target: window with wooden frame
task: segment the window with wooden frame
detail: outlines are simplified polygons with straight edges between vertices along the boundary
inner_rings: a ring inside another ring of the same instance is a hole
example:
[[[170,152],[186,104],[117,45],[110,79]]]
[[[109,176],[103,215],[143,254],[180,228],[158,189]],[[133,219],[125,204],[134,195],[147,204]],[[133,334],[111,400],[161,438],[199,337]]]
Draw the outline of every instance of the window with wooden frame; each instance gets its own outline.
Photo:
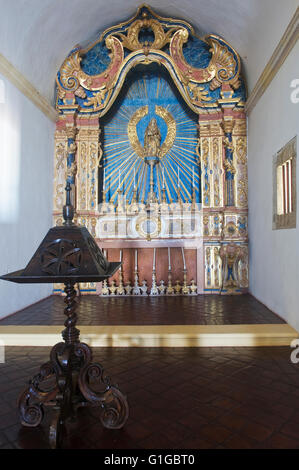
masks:
[[[285,145],[274,157],[273,172],[273,229],[296,228],[296,164],[297,142],[297,138],[295,137]]]

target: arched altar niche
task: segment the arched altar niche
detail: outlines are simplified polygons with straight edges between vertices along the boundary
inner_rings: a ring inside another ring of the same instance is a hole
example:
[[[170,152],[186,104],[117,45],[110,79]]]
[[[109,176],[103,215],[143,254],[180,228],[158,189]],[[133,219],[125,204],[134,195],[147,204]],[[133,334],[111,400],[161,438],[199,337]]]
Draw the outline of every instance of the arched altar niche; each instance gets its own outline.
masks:
[[[63,188],[67,178],[74,187],[76,215],[79,223],[85,224],[111,259],[125,255],[124,266],[129,266],[136,249],[143,250],[141,263],[149,265],[154,256],[155,247],[158,260],[167,259],[167,248],[179,250],[183,247],[187,255],[184,260],[181,256],[181,284],[191,283],[190,272],[199,293],[243,293],[248,286],[247,178],[245,88],[238,54],[225,40],[215,35],[209,35],[201,39],[196,36],[191,25],[182,20],[160,17],[143,4],[132,19],[105,30],[98,39],[85,49],[78,47],[67,56],[57,75],[57,108],[59,115],[56,130],[54,205],[54,217],[57,224],[62,223]],[[142,79],[142,73],[150,75],[165,86],[165,92],[146,102],[136,83]],[[149,123],[153,118],[158,131],[158,155],[154,156],[145,146],[146,132],[150,135]],[[176,102],[189,118],[186,106],[197,118],[196,133],[190,117],[186,130],[168,99]],[[126,271],[124,277],[133,281],[135,273]],[[93,285],[86,285],[84,290],[91,292],[98,289]],[[126,88],[134,102],[129,111],[129,97],[124,92]],[[147,285],[151,287],[152,271],[146,275]],[[156,272],[158,283],[166,272]],[[164,84],[171,79],[172,87]],[[174,254],[176,266],[180,262]],[[133,88],[128,83],[130,75]]]
[[[191,203],[193,187],[195,191],[195,202],[201,202],[197,148],[198,142],[197,115],[189,108],[181,97],[167,71],[156,64],[135,66],[127,75],[120,94],[109,111],[101,120],[101,140],[103,153],[99,170],[99,202],[117,205],[120,185],[122,190],[121,195],[125,197],[127,204],[131,205],[135,199],[138,204],[146,204],[150,197],[150,166],[147,160],[145,147],[149,145],[150,138],[146,138],[151,123],[157,126],[157,133],[159,141],[158,160],[153,168],[154,196],[158,203],[162,203],[164,198],[168,205],[173,201],[177,202],[179,197],[177,189],[178,180],[181,187],[181,197],[183,201]]]

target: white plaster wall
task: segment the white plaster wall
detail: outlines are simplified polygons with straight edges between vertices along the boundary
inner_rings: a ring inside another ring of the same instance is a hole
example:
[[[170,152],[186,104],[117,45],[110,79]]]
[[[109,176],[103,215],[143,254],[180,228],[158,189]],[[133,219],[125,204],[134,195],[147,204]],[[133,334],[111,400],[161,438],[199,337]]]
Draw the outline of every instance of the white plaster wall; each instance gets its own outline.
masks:
[[[25,267],[51,225],[52,198],[54,129],[54,124],[49,120],[23,95],[7,80],[0,74],[0,273],[4,274]],[[19,285],[4,281],[0,281],[0,318],[10,314],[49,295],[52,289],[51,285]]]
[[[299,55],[299,43],[297,43],[274,79],[251,113],[248,120],[248,165],[249,187],[249,225],[250,247],[250,290],[255,297],[283,318],[299,331],[299,219],[297,214],[297,229],[272,230],[272,169],[273,155],[297,134],[297,144],[299,139],[299,103],[295,104],[291,102],[290,95],[294,89],[289,86],[293,79],[299,79],[298,59]],[[298,165],[299,153],[297,148],[297,212],[299,212],[299,169]]]
[[[245,57],[241,55],[246,69],[246,77],[249,94],[254,87],[266,64],[269,60],[283,35],[298,7],[298,0],[259,0],[258,10],[258,18],[252,17],[249,23],[250,31],[246,48]],[[249,0],[249,4],[253,1]],[[252,8],[252,13],[255,11]]]

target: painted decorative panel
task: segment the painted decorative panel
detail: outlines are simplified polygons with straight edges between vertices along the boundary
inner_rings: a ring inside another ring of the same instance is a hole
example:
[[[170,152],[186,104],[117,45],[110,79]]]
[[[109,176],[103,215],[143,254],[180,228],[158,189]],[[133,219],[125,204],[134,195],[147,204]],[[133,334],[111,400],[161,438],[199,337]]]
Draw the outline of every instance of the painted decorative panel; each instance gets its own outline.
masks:
[[[210,244],[209,245],[205,245],[204,249],[205,259],[205,290],[210,291],[219,291],[221,286],[221,270],[222,264],[220,259],[219,254],[220,245]]]

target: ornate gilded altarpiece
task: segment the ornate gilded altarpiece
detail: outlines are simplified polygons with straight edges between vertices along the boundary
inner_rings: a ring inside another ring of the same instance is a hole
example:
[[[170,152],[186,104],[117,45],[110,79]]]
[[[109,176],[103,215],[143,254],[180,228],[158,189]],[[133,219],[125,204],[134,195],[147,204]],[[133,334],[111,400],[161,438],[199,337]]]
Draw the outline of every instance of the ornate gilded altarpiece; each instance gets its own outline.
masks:
[[[144,4],[132,19],[105,30],[97,40],[85,48],[77,47],[66,58],[57,75],[57,94],[56,105],[59,115],[56,128],[55,143],[54,219],[57,225],[61,224],[65,181],[72,183],[77,221],[88,228],[104,250],[136,249],[147,249],[149,256],[153,257],[153,248],[171,248],[183,248],[193,250],[194,256],[188,259],[193,266],[184,266],[185,270],[193,270],[198,293],[244,293],[248,286],[247,174],[246,125],[245,104],[246,92],[238,53],[223,39],[213,34],[199,39],[191,25],[182,20],[160,17]],[[81,290],[92,292],[97,290],[96,285],[84,285]],[[148,283],[152,275],[149,271]]]

